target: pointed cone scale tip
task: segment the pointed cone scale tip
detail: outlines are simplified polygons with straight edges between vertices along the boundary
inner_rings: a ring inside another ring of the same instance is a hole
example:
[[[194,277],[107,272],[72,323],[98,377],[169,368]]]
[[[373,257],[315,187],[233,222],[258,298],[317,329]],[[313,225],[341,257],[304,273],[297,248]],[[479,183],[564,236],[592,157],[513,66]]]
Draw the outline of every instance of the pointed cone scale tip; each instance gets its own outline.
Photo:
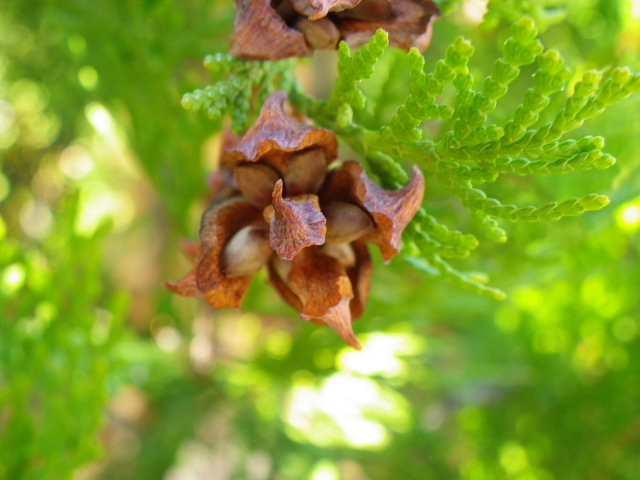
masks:
[[[345,323],[338,321],[332,321],[325,317],[321,319],[332,329],[349,345],[354,348],[358,350],[362,349],[361,343],[360,343],[352,329],[351,322]],[[310,320],[315,317],[307,315],[301,313],[301,318],[306,321]]]
[[[351,332],[351,333],[348,337],[346,336],[342,336],[343,339],[352,347],[358,350],[359,350],[363,349],[359,341],[353,332]]]
[[[338,329],[332,327],[348,345],[358,350],[362,350],[362,347],[354,332],[350,327],[347,329]]]
[[[186,277],[181,280],[177,281],[165,281],[164,283],[165,287],[173,293],[183,296],[188,297],[197,297],[201,295],[195,284],[195,279],[192,273],[186,275]]]

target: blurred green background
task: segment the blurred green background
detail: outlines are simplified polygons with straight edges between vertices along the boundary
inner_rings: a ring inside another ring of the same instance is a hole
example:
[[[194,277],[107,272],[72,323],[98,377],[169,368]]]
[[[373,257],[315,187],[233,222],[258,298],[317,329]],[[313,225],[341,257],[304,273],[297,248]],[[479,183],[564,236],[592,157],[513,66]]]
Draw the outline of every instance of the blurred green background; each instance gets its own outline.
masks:
[[[200,301],[169,295],[162,280],[179,278],[190,267],[179,251],[180,238],[195,236],[206,193],[206,173],[215,167],[219,125],[180,108],[181,96],[211,80],[202,63],[203,55],[227,49],[233,17],[232,2],[217,0],[2,0],[0,8],[0,479],[149,480],[396,480],[637,480],[640,476],[640,136],[640,99],[635,96],[582,127],[578,134],[603,135],[618,164],[611,169],[546,178],[509,177],[491,187],[491,195],[510,201],[539,204],[593,192],[608,194],[613,203],[602,211],[551,223],[504,225],[511,237],[507,245],[484,241],[476,253],[456,266],[489,274],[494,285],[509,293],[508,300],[498,303],[424,276],[399,260],[385,267],[378,257],[368,313],[354,325],[364,350],[347,349],[332,331],[302,322],[270,289],[265,275],[258,275],[243,311],[213,311]],[[526,14],[536,18],[544,45],[559,49],[576,75],[588,69],[628,65],[640,71],[640,0],[525,1],[492,0],[490,13],[481,25],[485,1],[441,1],[449,13],[437,24],[426,64],[433,65],[456,35],[472,39],[477,52],[471,64],[479,79],[487,74],[512,21]],[[455,228],[469,228],[459,204],[437,190],[427,192],[425,206]],[[322,55],[300,63],[300,75],[309,91],[322,95],[330,87],[315,74],[336,58]],[[398,88],[376,107],[381,116],[404,97],[402,72],[396,72]],[[525,71],[509,94],[519,99],[531,82]]]

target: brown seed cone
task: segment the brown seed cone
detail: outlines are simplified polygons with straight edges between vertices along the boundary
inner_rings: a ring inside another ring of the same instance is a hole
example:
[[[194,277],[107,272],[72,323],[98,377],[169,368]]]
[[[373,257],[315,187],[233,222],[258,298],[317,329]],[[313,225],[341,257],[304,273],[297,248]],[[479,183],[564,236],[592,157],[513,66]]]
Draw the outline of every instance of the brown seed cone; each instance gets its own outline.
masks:
[[[280,0],[275,2],[268,0],[236,0],[237,11],[232,42],[231,53],[242,58],[254,60],[275,60],[297,56],[307,56],[315,49],[336,49],[339,41],[343,40],[353,46],[360,46],[368,42],[378,28],[389,32],[390,45],[405,49],[416,48],[423,52],[430,44],[433,23],[441,16],[435,3],[430,0]]]
[[[404,188],[394,191],[385,190],[368,178],[361,163],[346,161],[341,167],[331,170],[326,168],[337,157],[337,141],[333,132],[296,121],[286,110],[286,93],[276,91],[266,102],[256,123],[243,138],[225,136],[220,174],[212,178],[212,185],[221,193],[203,216],[199,244],[188,245],[187,252],[196,257],[194,269],[179,282],[167,282],[167,288],[181,295],[202,297],[215,308],[236,308],[240,306],[249,287],[251,276],[267,263],[271,281],[286,302],[299,311],[303,319],[331,327],[354,348],[360,347],[350,324],[364,313],[373,269],[367,242],[379,245],[386,262],[400,250],[402,232],[420,207],[424,191],[424,176],[415,166],[411,180]]]

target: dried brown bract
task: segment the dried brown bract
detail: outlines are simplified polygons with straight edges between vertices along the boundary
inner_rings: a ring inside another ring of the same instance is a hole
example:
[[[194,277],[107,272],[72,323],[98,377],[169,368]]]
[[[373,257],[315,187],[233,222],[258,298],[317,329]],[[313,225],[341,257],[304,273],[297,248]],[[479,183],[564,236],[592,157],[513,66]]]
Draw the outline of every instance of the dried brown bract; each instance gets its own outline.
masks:
[[[214,202],[202,217],[199,245],[189,244],[188,252],[195,260],[195,268],[179,282],[167,282],[168,288],[181,295],[204,298],[214,308],[236,308],[240,306],[249,287],[252,275],[266,265],[273,285],[287,302],[301,313],[303,319],[330,326],[348,343],[356,348],[360,346],[350,324],[363,314],[367,300],[372,268],[367,242],[378,244],[386,261],[399,252],[402,232],[421,205],[425,179],[416,167],[410,183],[397,192],[384,190],[367,177],[361,165],[352,161],[344,162],[339,168],[327,169],[337,159],[337,139],[331,131],[296,121],[286,113],[286,92],[276,92],[267,100],[255,125],[241,139],[228,137],[223,143],[222,171],[209,182],[225,194],[214,196]]]
[[[432,25],[441,15],[434,2],[430,0],[235,0],[237,9],[232,42],[231,53],[241,58],[256,60],[275,60],[297,56],[306,56],[316,49],[335,49],[342,39],[354,47],[367,43],[376,30],[381,28],[389,32],[390,45],[408,50],[413,46],[423,51],[430,45]]]

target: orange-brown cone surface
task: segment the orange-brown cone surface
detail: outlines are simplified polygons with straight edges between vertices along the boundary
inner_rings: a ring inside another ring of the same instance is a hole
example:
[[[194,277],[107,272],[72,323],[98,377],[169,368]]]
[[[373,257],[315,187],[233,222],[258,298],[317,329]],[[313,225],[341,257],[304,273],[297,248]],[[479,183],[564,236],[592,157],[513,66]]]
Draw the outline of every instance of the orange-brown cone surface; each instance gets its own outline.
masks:
[[[203,298],[214,308],[237,308],[241,306],[254,273],[268,264],[270,280],[285,301],[298,311],[303,319],[331,327],[352,347],[361,348],[352,330],[352,322],[362,315],[366,306],[373,267],[366,242],[378,244],[386,261],[400,251],[402,232],[422,204],[424,177],[415,167],[411,181],[398,191],[385,190],[369,179],[360,163],[348,161],[335,170],[326,168],[337,158],[337,139],[331,131],[311,126],[294,119],[287,111],[286,94],[277,91],[267,100],[255,125],[241,138],[226,138],[221,160],[222,170],[210,183],[218,190],[213,196],[213,203],[202,217],[199,243],[187,245],[185,249],[195,262],[194,269],[178,282],[167,282],[167,287],[176,294]],[[340,2],[323,2],[336,8]]]

